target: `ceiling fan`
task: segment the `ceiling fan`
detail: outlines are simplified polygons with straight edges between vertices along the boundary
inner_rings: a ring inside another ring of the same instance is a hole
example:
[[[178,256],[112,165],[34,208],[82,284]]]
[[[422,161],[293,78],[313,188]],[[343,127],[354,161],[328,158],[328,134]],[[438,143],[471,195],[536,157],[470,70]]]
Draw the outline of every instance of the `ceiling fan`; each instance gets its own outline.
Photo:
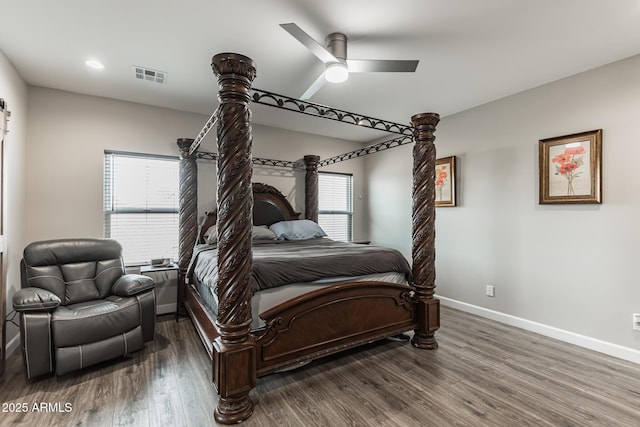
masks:
[[[280,26],[306,47],[326,65],[325,70],[302,95],[300,99],[309,99],[327,82],[341,82],[346,81],[350,73],[375,72],[415,72],[419,61],[415,60],[365,60],[347,59],[347,37],[341,33],[333,33],[326,37],[326,48],[310,36],[294,23],[280,24]]]

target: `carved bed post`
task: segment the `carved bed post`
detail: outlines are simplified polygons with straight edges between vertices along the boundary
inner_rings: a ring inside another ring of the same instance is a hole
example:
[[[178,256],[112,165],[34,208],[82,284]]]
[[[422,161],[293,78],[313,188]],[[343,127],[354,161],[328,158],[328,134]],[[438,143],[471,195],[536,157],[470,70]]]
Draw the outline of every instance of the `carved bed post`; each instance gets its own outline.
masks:
[[[436,152],[434,142],[435,138],[434,133],[439,120],[439,115],[435,113],[423,113],[412,116],[411,121],[414,128],[413,171],[412,258],[413,262],[412,271],[417,307],[417,317],[418,325],[412,340],[412,345],[419,348],[428,349],[436,349],[438,345],[434,335],[440,324],[439,300],[434,297],[435,287],[435,170]]]
[[[249,336],[251,321],[251,281],[252,253],[251,249],[253,196],[252,191],[252,169],[251,152],[252,144],[251,113],[249,107],[251,85],[256,75],[256,66],[250,58],[235,53],[221,53],[212,58],[212,69],[218,80],[219,91],[218,126],[217,132],[218,142],[217,222],[218,248],[218,311],[216,327],[220,336],[213,342],[213,380],[219,396],[219,401],[214,413],[216,421],[225,424],[235,424],[250,417],[254,408],[248,394],[256,385],[256,366],[254,346]]]
[[[305,218],[313,221],[317,223],[318,221],[318,164],[320,157],[316,155],[305,155],[303,159],[306,167],[305,182]]]
[[[179,257],[178,264],[179,268],[178,275],[178,304],[181,309],[184,302],[184,297],[186,282],[186,272],[193,253],[193,249],[196,242],[198,225],[197,220],[197,167],[195,155],[189,154],[190,147],[194,140],[187,138],[181,138],[176,141],[180,152],[179,177]]]

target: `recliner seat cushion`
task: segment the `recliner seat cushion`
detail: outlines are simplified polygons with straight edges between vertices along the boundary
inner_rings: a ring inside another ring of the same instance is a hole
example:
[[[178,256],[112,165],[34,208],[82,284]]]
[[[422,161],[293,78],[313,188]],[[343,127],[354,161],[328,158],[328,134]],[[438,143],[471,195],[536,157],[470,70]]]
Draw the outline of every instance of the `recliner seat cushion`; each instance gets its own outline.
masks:
[[[82,345],[103,340],[130,331],[140,324],[140,308],[135,297],[122,298],[114,296],[110,296],[103,300],[95,300],[59,307],[53,312],[51,321],[52,325],[53,343],[56,348]]]
[[[56,368],[55,368],[57,375],[62,375],[77,369],[81,369],[94,364],[120,356],[125,356],[128,354],[142,349],[144,345],[142,334],[142,328],[139,326],[131,331],[98,342],[70,347],[58,348],[55,349]]]

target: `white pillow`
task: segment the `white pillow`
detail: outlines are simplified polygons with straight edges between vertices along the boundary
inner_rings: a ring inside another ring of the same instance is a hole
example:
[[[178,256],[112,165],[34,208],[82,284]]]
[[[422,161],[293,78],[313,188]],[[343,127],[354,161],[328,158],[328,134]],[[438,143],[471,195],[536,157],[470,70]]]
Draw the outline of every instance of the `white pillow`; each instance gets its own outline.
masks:
[[[327,236],[327,235],[318,224],[310,220],[302,219],[304,220],[282,221],[278,222],[270,226],[269,229],[276,235],[279,240],[302,240]]]
[[[275,234],[265,225],[257,226],[254,225],[252,231],[252,240],[276,240],[277,238]]]

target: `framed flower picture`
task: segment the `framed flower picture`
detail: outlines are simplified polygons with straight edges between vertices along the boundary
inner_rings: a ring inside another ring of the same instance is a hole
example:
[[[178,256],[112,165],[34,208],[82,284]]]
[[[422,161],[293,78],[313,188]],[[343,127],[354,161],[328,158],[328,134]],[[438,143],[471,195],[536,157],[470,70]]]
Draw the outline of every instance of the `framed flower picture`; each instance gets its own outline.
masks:
[[[601,172],[602,146],[602,129],[541,140],[539,142],[539,204],[590,203],[601,203],[602,197]]]
[[[435,206],[456,206],[456,159],[454,155],[450,157],[442,158],[436,160],[435,173]]]

